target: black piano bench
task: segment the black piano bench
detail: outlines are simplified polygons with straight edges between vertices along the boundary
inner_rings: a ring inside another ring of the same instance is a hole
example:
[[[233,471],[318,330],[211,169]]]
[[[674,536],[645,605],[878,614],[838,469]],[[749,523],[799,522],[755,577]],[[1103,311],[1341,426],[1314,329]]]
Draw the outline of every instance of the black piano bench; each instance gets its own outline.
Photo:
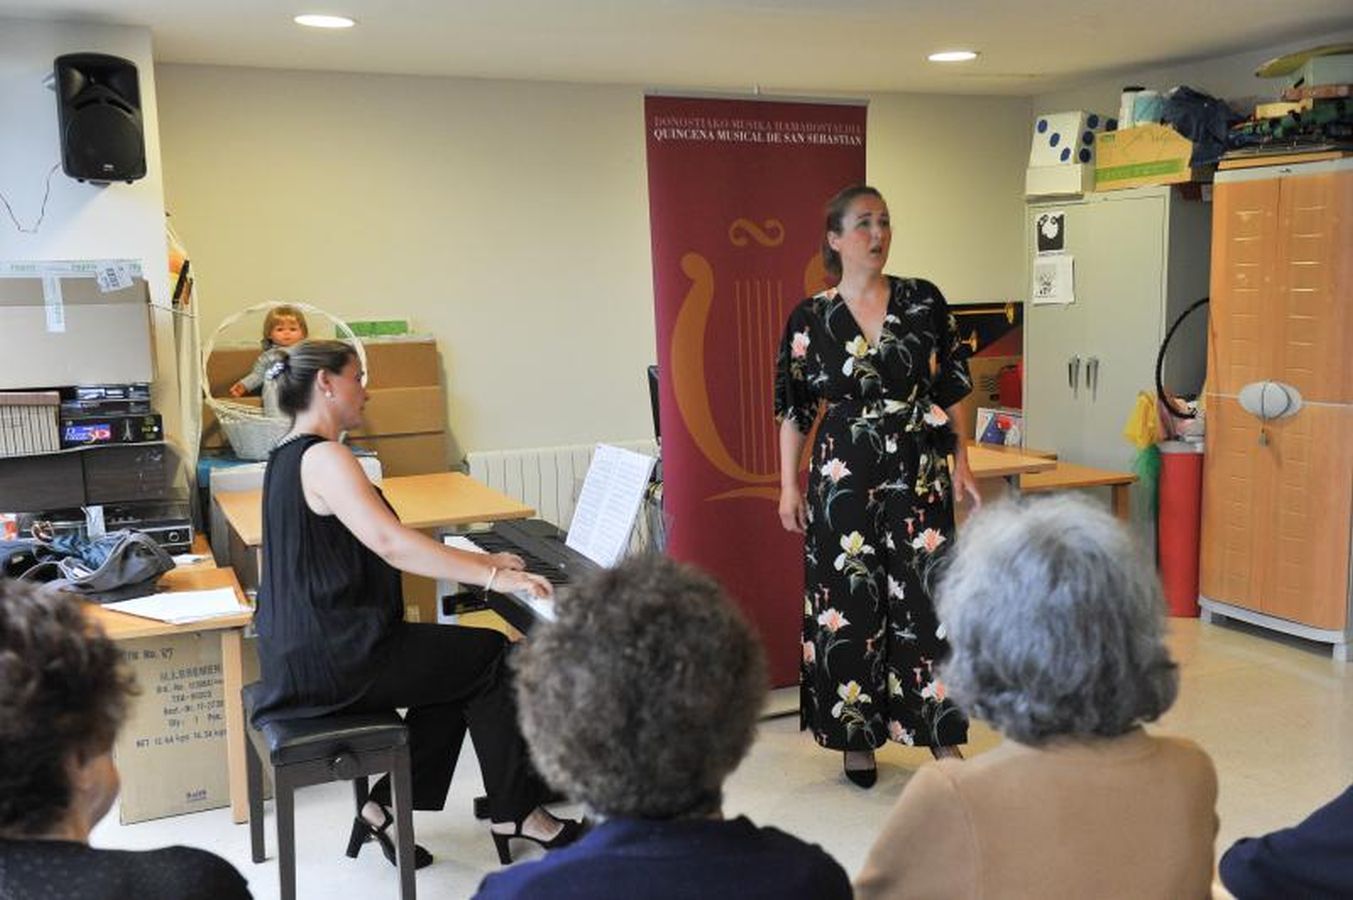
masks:
[[[353,780],[357,815],[367,800],[369,775],[390,772],[401,900],[415,900],[414,842],[411,811],[412,793],[407,729],[397,712],[335,715],[270,722],[258,730],[251,723],[262,685],[253,682],[242,689],[247,730],[246,763],[252,860],[257,864],[265,860],[262,765],[265,759],[272,773],[275,791],[280,892],[281,900],[296,900],[294,792],[302,787],[342,780]],[[342,837],[335,834],[335,846]]]

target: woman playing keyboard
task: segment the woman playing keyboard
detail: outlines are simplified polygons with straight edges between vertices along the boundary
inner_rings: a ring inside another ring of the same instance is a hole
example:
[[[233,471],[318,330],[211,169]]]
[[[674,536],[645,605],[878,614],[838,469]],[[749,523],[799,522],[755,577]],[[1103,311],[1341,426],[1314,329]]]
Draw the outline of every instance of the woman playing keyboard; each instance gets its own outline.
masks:
[[[502,635],[489,630],[404,622],[400,571],[547,598],[552,590],[546,579],[524,572],[521,559],[511,553],[477,554],[448,547],[402,524],[339,437],[360,427],[367,394],[357,352],[345,342],[315,340],[298,344],[265,375],[276,383],[280,410],[293,418],[293,428],[269,457],[264,482],[263,566],[256,619],[265,698],[254,711],[256,723],[292,717],[407,708],[414,810],[442,810],[464,735],[468,728],[482,771],[493,832],[525,838],[548,848],[569,844],[581,834],[580,822],[557,819],[541,806],[546,790],[531,766],[517,723]],[[389,777],[374,784],[369,801],[353,825],[353,842],[374,838],[394,864]],[[419,868],[431,862],[430,853],[418,846],[414,857]]]

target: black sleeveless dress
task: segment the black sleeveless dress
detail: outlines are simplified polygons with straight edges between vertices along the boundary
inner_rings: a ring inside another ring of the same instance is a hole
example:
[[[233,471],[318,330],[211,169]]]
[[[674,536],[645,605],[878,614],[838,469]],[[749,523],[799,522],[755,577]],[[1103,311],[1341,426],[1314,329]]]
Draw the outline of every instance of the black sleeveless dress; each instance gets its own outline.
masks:
[[[325,437],[302,434],[280,445],[271,452],[265,472],[263,494],[263,555],[261,581],[255,618],[264,694],[253,715],[257,725],[275,719],[323,715],[349,705],[363,694],[389,658],[392,633],[404,617],[400,573],[359,541],[335,515],[317,515],[306,505],[300,471],[302,455]]]

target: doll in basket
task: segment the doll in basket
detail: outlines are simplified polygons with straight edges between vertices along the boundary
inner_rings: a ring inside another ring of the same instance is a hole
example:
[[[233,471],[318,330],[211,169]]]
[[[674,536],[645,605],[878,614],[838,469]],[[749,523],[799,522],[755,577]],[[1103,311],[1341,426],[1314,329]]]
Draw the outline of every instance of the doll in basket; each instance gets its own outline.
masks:
[[[263,324],[262,350],[249,373],[229,388],[229,395],[236,398],[257,392],[264,387],[264,406],[269,415],[276,415],[276,400],[270,397],[265,378],[266,371],[287,353],[287,349],[308,338],[308,326],[303,312],[294,306],[279,304],[269,309]]]

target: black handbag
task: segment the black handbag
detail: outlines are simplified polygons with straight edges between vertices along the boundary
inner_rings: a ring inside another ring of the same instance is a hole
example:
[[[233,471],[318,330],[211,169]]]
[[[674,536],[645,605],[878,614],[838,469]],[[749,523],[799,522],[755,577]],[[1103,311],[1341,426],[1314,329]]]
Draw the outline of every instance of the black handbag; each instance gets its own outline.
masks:
[[[3,563],[6,572],[27,580],[43,582],[57,589],[78,593],[95,602],[104,603],[144,596],[155,592],[158,577],[176,566],[172,558],[154,539],[139,531],[126,529],[91,538],[80,535],[66,535],[48,540],[37,539],[29,543],[31,549],[17,549],[8,543],[9,552]],[[17,572],[30,552],[35,563]]]

